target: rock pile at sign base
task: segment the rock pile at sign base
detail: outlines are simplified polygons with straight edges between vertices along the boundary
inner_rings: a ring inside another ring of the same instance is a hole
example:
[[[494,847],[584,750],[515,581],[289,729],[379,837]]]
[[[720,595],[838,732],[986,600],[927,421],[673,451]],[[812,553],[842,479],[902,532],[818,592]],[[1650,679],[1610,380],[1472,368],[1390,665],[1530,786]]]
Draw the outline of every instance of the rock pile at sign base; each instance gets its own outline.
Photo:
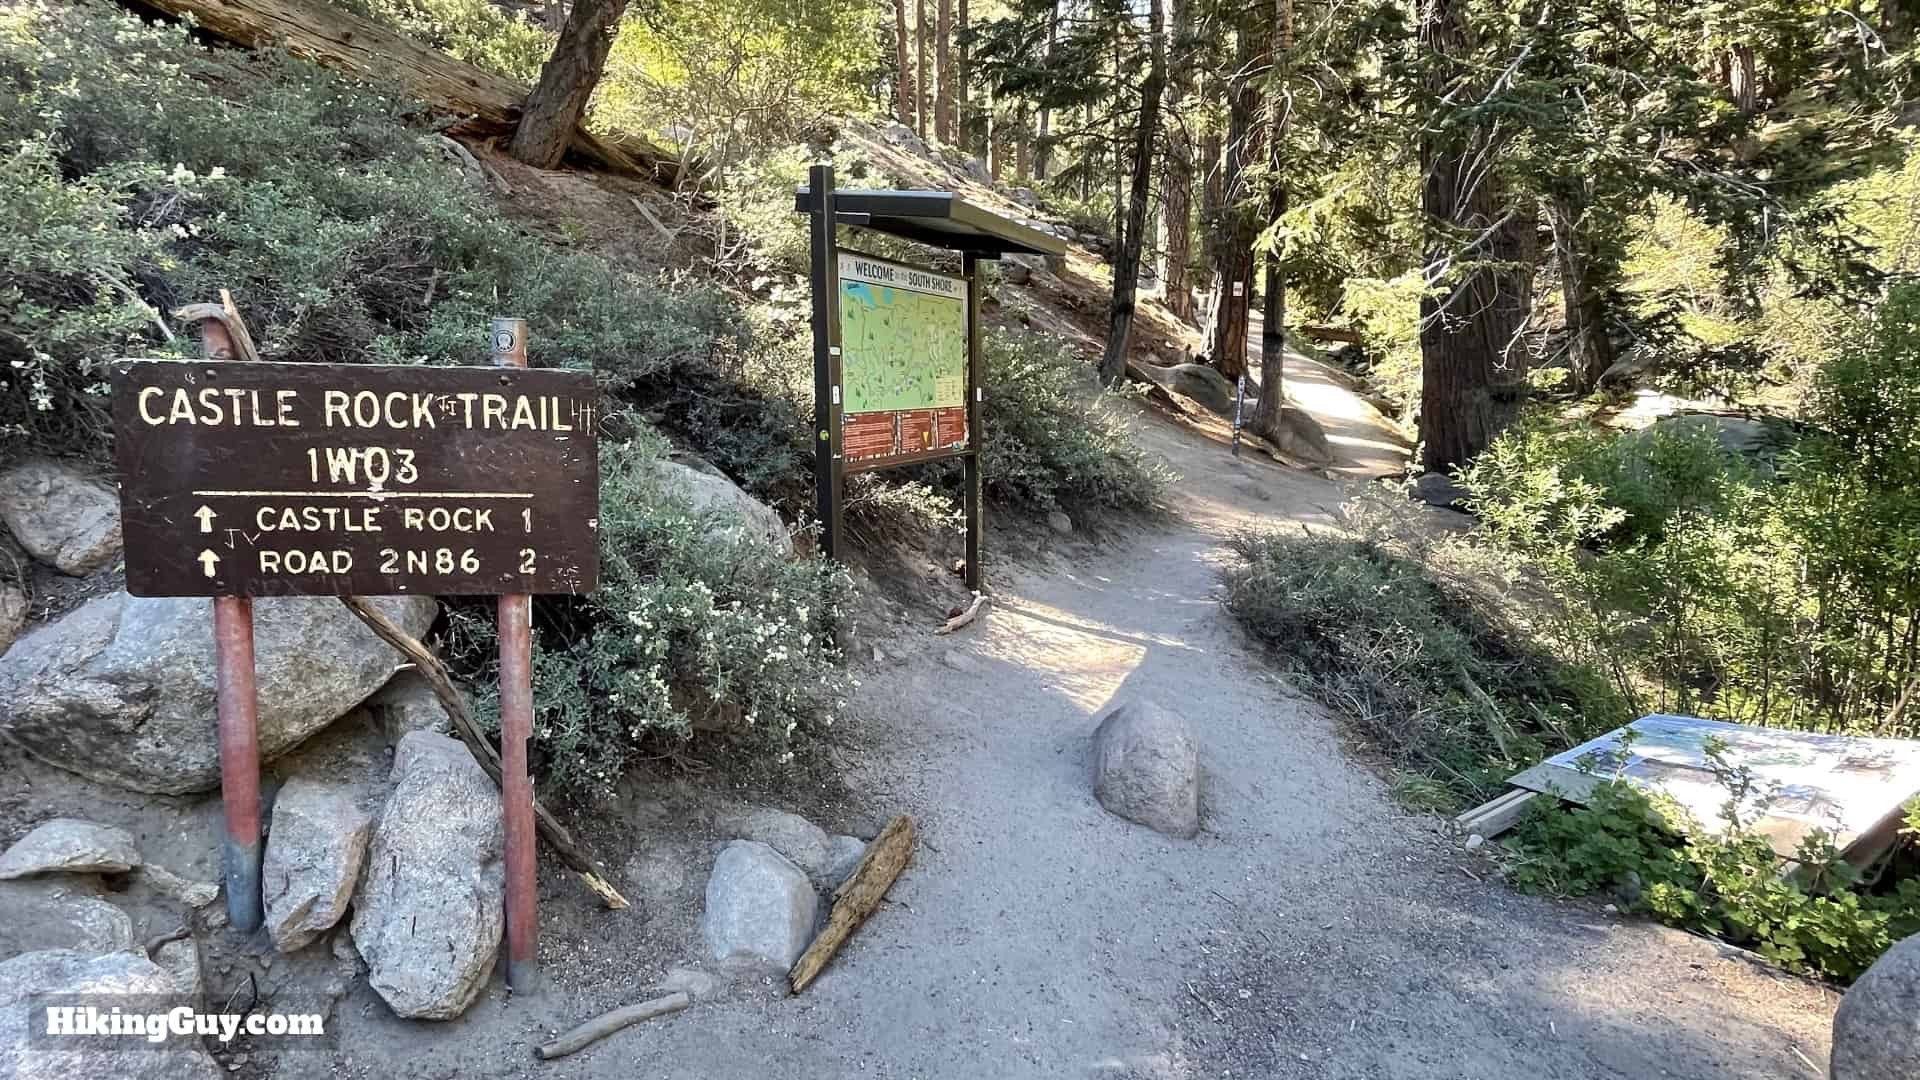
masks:
[[[82,873],[123,873],[142,864],[142,859],[133,837],[124,830],[75,818],[57,818],[38,825],[0,856],[0,881],[53,872]]]
[[[1199,831],[1199,767],[1196,747],[1182,718],[1145,699],[1132,699],[1113,704],[1100,720],[1092,738],[1095,795],[1108,812],[1176,838],[1192,838]]]
[[[265,922],[276,948],[282,953],[296,952],[336,924],[345,914],[365,856],[372,817],[357,806],[352,789],[298,778],[284,785],[275,799],[262,871]]]
[[[122,539],[118,497],[112,488],[65,464],[34,459],[0,471],[0,520],[34,559],[70,575],[84,575],[108,566],[120,554]]]
[[[493,968],[504,924],[503,897],[504,885],[502,803],[494,784],[461,741],[418,730],[405,736],[396,749],[393,770],[394,786],[373,836],[365,877],[354,898],[351,939],[368,966],[370,984],[400,1017],[447,1020],[462,1013],[481,992]]]
[[[1885,953],[1846,992],[1834,1017],[1830,1066],[1831,1080],[1913,1080],[1920,1075],[1920,934],[1902,940]]]
[[[194,1005],[180,993],[184,985],[179,973],[165,969],[137,951],[119,951],[96,957],[67,949],[25,953],[0,963],[0,1075],[20,1080],[91,1080],[96,1077],[137,1077],[141,1080],[215,1080],[225,1075],[196,1040],[171,1040],[162,1048],[141,1041],[97,1040],[75,1049],[56,1048],[31,1032],[29,1000],[37,995],[130,995]]]
[[[96,597],[59,620],[31,631],[0,657],[0,734],[46,762],[96,780],[144,792],[175,795],[214,790],[219,782],[211,602],[203,598],[138,598],[119,592]],[[358,705],[387,681],[398,664],[397,654],[332,597],[260,600],[254,605],[261,761],[266,762],[289,750]],[[438,612],[432,597],[393,597],[372,602],[415,637],[424,633]]]

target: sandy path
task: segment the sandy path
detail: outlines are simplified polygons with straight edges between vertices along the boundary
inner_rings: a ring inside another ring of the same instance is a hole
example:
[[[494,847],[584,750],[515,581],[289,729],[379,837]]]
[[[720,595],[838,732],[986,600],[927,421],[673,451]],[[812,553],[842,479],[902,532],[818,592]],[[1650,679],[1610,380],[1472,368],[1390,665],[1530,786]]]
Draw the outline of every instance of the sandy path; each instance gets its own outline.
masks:
[[[1339,486],[1224,451],[1152,417],[1141,418],[1141,437],[1188,477],[1173,486],[1175,519],[1032,565],[991,568],[999,601],[984,621],[949,639],[917,634],[888,644],[896,659],[863,671],[854,783],[877,809],[917,814],[925,843],[884,907],[805,995],[789,1000],[750,986],[552,1064],[501,1063],[497,1046],[411,1042],[410,1076],[763,1077],[1261,1077],[1508,1080],[1822,1076],[1834,994],[1687,935],[1607,915],[1591,904],[1552,904],[1476,879],[1486,868],[1437,834],[1435,821],[1399,810],[1376,777],[1344,755],[1335,722],[1289,691],[1216,602],[1223,536],[1236,527],[1326,520],[1343,496]],[[1173,841],[1105,814],[1091,796],[1086,748],[1094,714],[1117,695],[1148,696],[1188,717],[1203,748],[1205,828],[1196,841]],[[485,1008],[467,1029],[528,1024],[527,1013]]]

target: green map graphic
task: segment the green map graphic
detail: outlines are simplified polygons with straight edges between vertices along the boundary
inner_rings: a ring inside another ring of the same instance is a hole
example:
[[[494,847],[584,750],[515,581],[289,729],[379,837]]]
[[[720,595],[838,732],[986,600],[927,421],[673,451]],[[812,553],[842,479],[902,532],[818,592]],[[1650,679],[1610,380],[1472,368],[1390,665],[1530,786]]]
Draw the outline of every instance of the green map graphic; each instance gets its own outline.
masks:
[[[848,413],[958,407],[964,405],[967,359],[964,300],[842,279],[840,300],[844,409]]]

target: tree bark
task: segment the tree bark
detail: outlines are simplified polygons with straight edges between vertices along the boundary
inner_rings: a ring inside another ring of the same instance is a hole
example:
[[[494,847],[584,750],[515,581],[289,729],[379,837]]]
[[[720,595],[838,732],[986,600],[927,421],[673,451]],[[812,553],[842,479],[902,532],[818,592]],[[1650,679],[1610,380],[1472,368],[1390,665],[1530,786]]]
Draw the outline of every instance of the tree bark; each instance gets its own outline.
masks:
[[[1247,166],[1258,159],[1259,151],[1255,120],[1260,106],[1251,74],[1255,66],[1257,32],[1244,25],[1236,34],[1234,74],[1228,83],[1228,130],[1222,154],[1219,201],[1216,217],[1208,225],[1208,252],[1214,280],[1208,306],[1206,351],[1210,362],[1231,382],[1247,372],[1247,342],[1254,267],[1253,245],[1259,230],[1245,184]]]
[[[1263,299],[1262,368],[1259,396],[1250,426],[1254,432],[1283,447],[1289,445],[1283,433],[1286,288],[1286,267],[1278,249],[1266,255],[1266,278]],[[1268,84],[1265,94],[1269,176],[1266,215],[1271,226],[1283,216],[1289,203],[1284,171],[1287,118],[1286,79],[1290,64],[1293,34],[1291,0],[1273,0]]]
[[[955,16],[955,121],[956,141],[967,154],[984,156],[984,150],[980,147],[972,113],[970,82],[970,48],[968,34],[971,26],[969,0],[957,0]]]
[[[935,121],[936,138],[943,145],[951,145],[955,142],[953,125],[954,95],[951,42],[953,10],[953,0],[937,0],[935,59],[936,79]]]
[[[1191,324],[1194,311],[1190,271],[1193,170],[1193,145],[1181,109],[1192,88],[1193,24],[1192,12],[1195,0],[1175,0],[1171,21],[1170,66],[1163,125],[1166,131],[1161,171],[1162,207],[1162,229],[1161,276],[1166,307],[1178,319]]]
[[[1018,105],[1019,120],[1013,135],[1015,146],[1015,173],[1016,183],[1023,186],[1027,184],[1032,177],[1032,140],[1028,125],[1027,105],[1023,102]]]
[[[1051,133],[1051,111],[1043,102],[1038,112],[1038,146],[1034,161],[1033,176],[1035,180],[1045,180],[1048,175],[1051,149],[1048,141]],[[1048,17],[1046,47],[1044,55],[1046,60],[1051,61],[1057,40],[1059,17],[1059,0],[1051,0]],[[1023,112],[1023,126],[1025,117]]]
[[[537,85],[528,97],[522,118],[509,145],[509,152],[520,161],[546,170],[559,166],[601,75],[627,0],[576,0],[551,55],[544,65]]]
[[[907,26],[906,9],[907,0],[895,0],[894,8],[895,22],[895,45],[897,78],[896,93],[896,114],[898,122],[912,128],[915,123],[915,112],[913,106],[915,84],[911,67],[911,53]]]
[[[924,141],[931,135],[928,126],[929,54],[929,35],[926,0],[916,0],[916,16],[915,23],[917,76],[915,82],[915,99],[916,131]]]
[[[1605,307],[1596,277],[1591,239],[1585,234],[1580,202],[1574,195],[1560,195],[1547,205],[1566,315],[1567,365],[1573,389],[1582,394],[1590,392],[1615,360],[1615,350],[1605,324]]]
[[[1157,139],[1162,98],[1166,79],[1166,52],[1163,28],[1164,16],[1162,0],[1149,0],[1150,69],[1141,90],[1141,108],[1133,153],[1131,184],[1122,238],[1115,260],[1109,335],[1100,369],[1101,383],[1111,386],[1122,378],[1128,350],[1149,208],[1154,147]]]

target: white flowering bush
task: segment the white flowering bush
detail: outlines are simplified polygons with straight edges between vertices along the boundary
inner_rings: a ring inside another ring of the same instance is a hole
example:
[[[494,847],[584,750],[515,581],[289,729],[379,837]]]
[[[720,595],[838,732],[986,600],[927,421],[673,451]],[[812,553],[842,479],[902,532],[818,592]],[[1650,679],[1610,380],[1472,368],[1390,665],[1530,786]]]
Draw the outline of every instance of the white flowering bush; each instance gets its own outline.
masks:
[[[837,637],[852,587],[846,571],[815,557],[792,559],[756,537],[728,510],[697,512],[656,467],[665,449],[659,437],[644,433],[629,442],[601,445],[601,576],[598,590],[583,598],[544,598],[536,609],[536,709],[533,760],[546,786],[575,796],[606,793],[637,755],[695,735],[729,740],[735,749],[786,762],[804,737],[832,725],[854,685],[845,673]],[[460,650],[468,657],[491,655],[490,619],[467,619]]]

